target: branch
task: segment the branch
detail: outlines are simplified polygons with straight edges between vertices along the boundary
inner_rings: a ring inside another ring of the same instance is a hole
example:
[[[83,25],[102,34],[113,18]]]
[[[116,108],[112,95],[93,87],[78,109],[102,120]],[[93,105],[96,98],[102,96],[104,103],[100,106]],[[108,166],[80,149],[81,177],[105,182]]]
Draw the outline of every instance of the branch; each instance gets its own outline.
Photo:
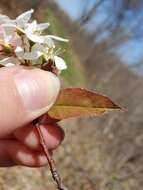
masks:
[[[46,158],[47,158],[50,170],[52,174],[52,176],[57,185],[57,189],[62,190],[67,190],[67,188],[63,185],[59,174],[58,173],[55,163],[49,152],[48,147],[47,149],[46,143],[43,136],[42,131],[41,131],[39,122],[35,124],[36,126],[37,131],[39,136],[40,142],[42,148],[44,153],[45,153]]]
[[[100,0],[96,1],[94,5],[93,5],[89,11],[87,11],[86,15],[84,11],[81,18],[80,16],[79,22],[81,26],[86,24],[90,19],[91,21],[91,19],[94,15],[95,14],[97,9],[105,0]]]

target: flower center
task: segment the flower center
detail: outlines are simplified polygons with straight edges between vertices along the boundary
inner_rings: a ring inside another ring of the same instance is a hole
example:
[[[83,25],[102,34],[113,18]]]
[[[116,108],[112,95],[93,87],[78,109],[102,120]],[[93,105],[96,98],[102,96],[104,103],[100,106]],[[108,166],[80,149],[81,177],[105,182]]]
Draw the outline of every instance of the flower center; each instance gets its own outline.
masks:
[[[13,47],[9,44],[3,44],[3,51],[6,53],[12,53],[13,51]]]

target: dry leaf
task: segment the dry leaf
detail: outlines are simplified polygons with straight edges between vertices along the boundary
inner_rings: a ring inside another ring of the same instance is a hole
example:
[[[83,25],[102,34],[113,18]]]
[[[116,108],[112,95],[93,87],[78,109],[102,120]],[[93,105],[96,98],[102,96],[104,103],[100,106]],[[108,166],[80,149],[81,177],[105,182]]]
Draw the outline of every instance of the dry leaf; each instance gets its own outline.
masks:
[[[115,104],[112,100],[105,96],[97,93],[95,92],[89,91],[85,89],[77,88],[68,88],[61,90],[57,99],[53,107],[49,110],[48,114],[51,118],[55,119],[60,120],[72,117],[87,116],[93,116],[100,115],[108,111],[111,111],[117,109],[121,109],[121,107]]]

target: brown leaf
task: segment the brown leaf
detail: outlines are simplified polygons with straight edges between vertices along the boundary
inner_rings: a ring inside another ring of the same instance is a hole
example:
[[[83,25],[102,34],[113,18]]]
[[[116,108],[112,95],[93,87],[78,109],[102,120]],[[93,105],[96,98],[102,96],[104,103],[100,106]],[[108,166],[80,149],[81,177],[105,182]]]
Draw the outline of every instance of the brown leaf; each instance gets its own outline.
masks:
[[[117,109],[121,109],[121,107],[120,107],[107,97],[103,95],[99,94],[95,92],[89,91],[85,89],[77,88],[68,88],[61,90],[57,99],[53,107],[49,110],[48,115],[52,118],[59,120],[60,120],[72,117],[87,116],[93,116],[100,115],[108,111],[111,111]]]

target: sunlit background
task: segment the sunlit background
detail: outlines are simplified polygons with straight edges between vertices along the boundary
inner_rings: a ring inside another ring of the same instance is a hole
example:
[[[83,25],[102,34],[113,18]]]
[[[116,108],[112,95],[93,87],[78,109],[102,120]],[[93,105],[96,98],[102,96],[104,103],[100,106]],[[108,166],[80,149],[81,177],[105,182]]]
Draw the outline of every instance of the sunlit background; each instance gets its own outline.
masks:
[[[41,22],[49,22],[52,24],[47,32],[70,39],[68,44],[62,43],[56,44],[62,47],[61,56],[65,58],[68,66],[67,70],[62,72],[61,78],[62,86],[72,86],[85,87],[100,92],[109,96],[120,105],[127,110],[124,112],[117,112],[106,115],[99,118],[76,119],[72,119],[62,122],[66,135],[64,142],[54,155],[63,180],[69,190],[141,190],[143,182],[143,103],[143,27],[143,0],[39,0],[22,0],[24,1],[13,0],[9,1],[5,0],[0,0],[0,10],[1,14],[6,14],[12,17],[16,16],[27,9],[34,8],[35,12],[34,16]],[[12,168],[0,169],[0,190],[56,190],[55,186],[52,182],[49,171],[47,167],[35,169],[19,167]]]
[[[117,44],[116,50],[114,51],[124,63],[131,64],[139,64],[142,60],[142,50],[143,46],[141,42],[142,38],[143,27],[141,25],[143,17],[142,10],[143,2],[139,0],[136,1],[132,0],[131,1],[125,0],[108,0],[110,1],[105,0],[101,1],[93,0],[84,1],[80,0],[76,1],[77,0],[72,0],[69,6],[69,1],[64,0],[57,1],[60,6],[73,20],[82,22],[80,23],[84,25],[84,29],[89,32],[89,31],[94,33],[100,29],[102,32],[95,36],[95,41],[100,42],[109,38],[112,34],[114,30],[119,29],[123,32],[118,35],[127,35],[128,39],[121,44]],[[92,8],[93,10],[95,6],[95,9],[92,14]]]

